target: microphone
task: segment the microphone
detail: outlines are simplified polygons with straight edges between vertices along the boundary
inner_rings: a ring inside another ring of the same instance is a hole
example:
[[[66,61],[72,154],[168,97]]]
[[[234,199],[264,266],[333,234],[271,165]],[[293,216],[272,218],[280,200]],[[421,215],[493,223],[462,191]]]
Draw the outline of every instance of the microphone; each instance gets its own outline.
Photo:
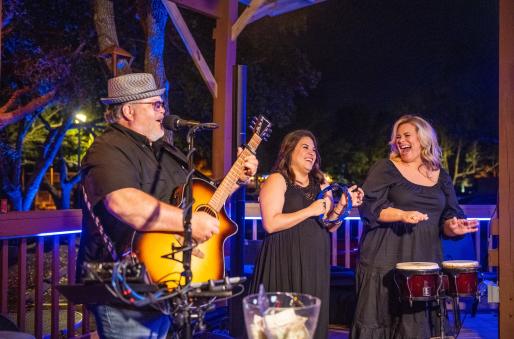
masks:
[[[239,284],[244,283],[247,279],[247,278],[243,276],[241,277],[225,277],[225,279],[221,280],[210,280],[207,282],[196,283],[192,283],[189,285],[193,288],[207,288],[210,290],[216,290],[220,289],[224,290],[225,289],[229,286],[233,284]]]
[[[167,115],[162,121],[162,126],[166,129],[170,130],[177,131],[182,128],[187,128],[196,127],[200,129],[214,129],[218,128],[218,124],[210,122],[211,123],[202,123],[197,121],[191,120],[187,120],[183,119],[176,115]]]

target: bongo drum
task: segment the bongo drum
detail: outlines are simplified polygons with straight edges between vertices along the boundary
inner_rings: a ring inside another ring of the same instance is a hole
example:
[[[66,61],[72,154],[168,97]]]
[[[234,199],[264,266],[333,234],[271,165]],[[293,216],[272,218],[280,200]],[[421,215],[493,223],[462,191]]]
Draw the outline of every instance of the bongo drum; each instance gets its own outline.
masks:
[[[400,298],[404,300],[408,300],[412,306],[412,301],[428,301],[437,299],[442,283],[439,266],[437,263],[429,262],[403,262],[401,263],[397,263],[394,275],[394,279],[399,291]]]
[[[464,297],[468,296],[477,297],[479,263],[477,261],[467,260],[451,260],[442,262],[443,272],[445,276],[444,280],[445,289],[450,296]]]

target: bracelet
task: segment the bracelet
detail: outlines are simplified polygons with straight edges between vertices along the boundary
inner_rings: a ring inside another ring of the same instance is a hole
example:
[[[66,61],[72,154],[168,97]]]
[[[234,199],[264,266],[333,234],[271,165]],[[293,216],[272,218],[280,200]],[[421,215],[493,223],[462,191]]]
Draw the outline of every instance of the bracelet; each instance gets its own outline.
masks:
[[[340,225],[343,221],[338,219],[331,221],[333,220],[323,221],[324,226],[328,228],[329,228]]]

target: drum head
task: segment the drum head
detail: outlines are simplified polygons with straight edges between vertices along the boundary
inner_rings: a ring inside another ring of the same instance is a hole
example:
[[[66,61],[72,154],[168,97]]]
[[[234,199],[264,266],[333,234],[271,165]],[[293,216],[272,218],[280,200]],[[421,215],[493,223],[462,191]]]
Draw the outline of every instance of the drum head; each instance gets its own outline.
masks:
[[[436,263],[430,262],[402,262],[396,264],[396,269],[399,270],[415,271],[418,270],[422,271],[429,270],[438,270],[440,266]]]
[[[471,268],[476,268],[480,267],[478,261],[468,260],[451,260],[447,261],[443,261],[442,264],[443,268],[448,269],[452,269]]]

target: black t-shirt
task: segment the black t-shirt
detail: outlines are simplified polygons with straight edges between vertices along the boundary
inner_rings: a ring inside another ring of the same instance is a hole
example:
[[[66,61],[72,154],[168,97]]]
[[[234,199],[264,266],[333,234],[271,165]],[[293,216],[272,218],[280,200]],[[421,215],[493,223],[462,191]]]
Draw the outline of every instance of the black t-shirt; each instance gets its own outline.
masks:
[[[100,220],[108,237],[112,241],[118,255],[122,255],[129,249],[134,229],[119,220],[107,211],[103,203],[103,199],[107,194],[123,188],[135,188],[147,193],[164,202],[169,203],[172,193],[176,187],[185,183],[187,172],[187,161],[182,152],[165,142],[161,139],[151,144],[145,136],[117,124],[112,124],[103,135],[95,139],[88,151],[82,163],[83,185],[95,214]],[[83,262],[95,262],[112,261],[112,257],[108,250],[91,216],[86,204],[83,204],[83,223],[80,247],[78,257],[78,276],[80,276]]]

